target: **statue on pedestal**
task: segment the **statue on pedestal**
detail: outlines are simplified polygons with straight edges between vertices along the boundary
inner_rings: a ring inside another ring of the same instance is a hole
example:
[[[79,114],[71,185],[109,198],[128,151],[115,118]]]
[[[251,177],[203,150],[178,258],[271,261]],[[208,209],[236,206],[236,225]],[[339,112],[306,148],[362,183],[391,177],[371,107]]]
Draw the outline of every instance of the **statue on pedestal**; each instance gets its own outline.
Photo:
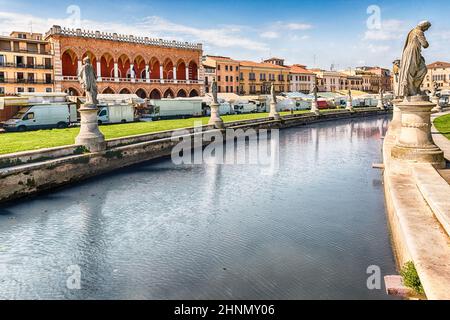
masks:
[[[311,92],[314,96],[314,100],[312,102],[311,112],[316,113],[314,114],[319,115],[318,102],[318,91],[319,93],[318,83],[317,79],[316,79]]]
[[[391,156],[397,160],[415,163],[429,163],[433,165],[437,168],[445,168],[446,164],[443,151],[436,146],[432,138],[431,129],[432,126],[430,116],[433,108],[436,107],[436,103],[430,102],[429,97],[421,92],[420,88],[427,73],[427,68],[425,60],[421,54],[422,47],[427,49],[429,45],[423,33],[431,27],[431,22],[425,21],[418,24],[408,35],[403,52],[401,63],[399,79],[399,96],[405,99],[395,106],[400,110],[401,127],[399,131],[396,135],[396,143],[391,150]]]
[[[275,119],[276,120],[280,120],[281,118],[281,117],[277,110],[277,98],[275,90],[275,86],[273,82],[271,84],[271,95],[270,110],[269,117],[271,117]]]
[[[428,30],[431,26],[431,23],[427,21],[423,21],[409,33],[405,44],[400,66],[399,83],[399,91],[398,95],[402,97],[421,95],[420,87],[427,73],[427,68],[425,60],[421,54],[422,48],[428,48],[429,44],[426,39],[424,32]]]
[[[275,86],[273,82],[271,84],[271,90],[272,102],[276,104],[277,104],[277,99],[275,90]]]
[[[381,88],[379,90],[379,98],[377,107],[382,110],[385,110],[384,103],[384,90],[385,89]]]
[[[213,100],[210,106],[211,114],[210,120],[208,124],[213,125],[217,128],[223,128],[224,126],[223,120],[220,116],[219,106],[218,97],[218,88],[217,81],[214,80],[211,85],[211,91]]]
[[[104,151],[106,148],[105,138],[99,129],[98,124],[97,106],[98,104],[97,95],[98,91],[96,82],[96,78],[94,70],[89,58],[87,57],[83,60],[84,64],[78,75],[79,81],[85,92],[86,100],[84,104],[82,104],[79,110],[81,119],[80,124],[80,133],[75,139],[75,143],[86,147],[91,152],[97,152]]]
[[[317,78],[314,84],[311,92],[314,96],[314,101],[317,102],[318,98],[318,93],[319,91]]]
[[[213,99],[213,103],[216,104],[218,104],[218,90],[217,81],[213,81],[211,85],[211,90]]]
[[[85,57],[83,61],[83,66],[79,72],[78,77],[81,86],[85,92],[86,98],[85,105],[89,107],[97,107],[98,103],[97,97],[98,91],[95,72],[89,57]]]

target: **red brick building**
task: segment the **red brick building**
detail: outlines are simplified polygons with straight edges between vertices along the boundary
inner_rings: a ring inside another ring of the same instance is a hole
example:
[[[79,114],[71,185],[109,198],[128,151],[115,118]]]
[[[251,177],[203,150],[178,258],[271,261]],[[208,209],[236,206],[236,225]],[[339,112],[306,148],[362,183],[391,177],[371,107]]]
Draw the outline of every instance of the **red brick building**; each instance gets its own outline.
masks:
[[[44,38],[51,43],[54,56],[55,91],[72,93],[74,95],[81,95],[82,91],[77,78],[77,73],[82,64],[82,60],[88,55],[97,75],[99,93],[134,93],[143,98],[191,97],[203,95],[202,45],[189,43],[120,35],[107,33],[67,29],[57,26],[53,26]]]

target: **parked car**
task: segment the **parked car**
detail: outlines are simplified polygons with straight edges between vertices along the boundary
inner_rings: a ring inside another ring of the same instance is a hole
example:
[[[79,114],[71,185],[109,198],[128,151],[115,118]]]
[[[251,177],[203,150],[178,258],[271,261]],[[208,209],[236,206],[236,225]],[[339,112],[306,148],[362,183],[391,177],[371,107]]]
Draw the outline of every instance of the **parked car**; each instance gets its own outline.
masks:
[[[56,104],[47,104],[37,105],[21,108],[19,112],[11,119],[5,122],[4,127],[5,131],[17,131],[21,132],[29,130],[60,128],[67,128],[72,123],[77,122],[77,112],[75,104],[60,103]]]

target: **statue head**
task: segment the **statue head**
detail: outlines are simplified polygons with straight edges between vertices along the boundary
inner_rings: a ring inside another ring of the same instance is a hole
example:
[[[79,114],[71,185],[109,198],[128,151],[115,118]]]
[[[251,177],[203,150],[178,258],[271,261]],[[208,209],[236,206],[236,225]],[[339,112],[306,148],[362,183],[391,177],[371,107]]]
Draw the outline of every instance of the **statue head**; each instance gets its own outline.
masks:
[[[423,21],[419,23],[417,27],[423,31],[427,31],[431,26],[431,23],[428,21]]]
[[[84,64],[90,64],[91,62],[89,57],[85,57],[83,60]]]

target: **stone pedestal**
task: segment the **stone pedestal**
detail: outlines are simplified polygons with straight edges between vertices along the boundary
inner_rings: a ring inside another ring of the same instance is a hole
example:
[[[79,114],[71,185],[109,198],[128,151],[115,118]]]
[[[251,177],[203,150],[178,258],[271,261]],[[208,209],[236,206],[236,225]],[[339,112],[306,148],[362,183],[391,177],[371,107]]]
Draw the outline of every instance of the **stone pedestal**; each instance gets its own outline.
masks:
[[[277,104],[275,102],[271,102],[270,105],[270,112],[269,117],[274,118],[276,120],[280,120],[281,118],[281,117],[277,110]]]
[[[392,149],[392,157],[401,160],[420,163],[429,163],[441,168],[445,168],[445,161],[443,153],[433,142],[431,132],[431,110],[435,105],[429,101],[427,96],[406,97],[405,100],[397,105],[401,112],[401,128],[397,143]]]
[[[352,100],[351,99],[347,101],[346,110],[351,111],[353,112],[354,110],[352,103]]]
[[[97,152],[102,151],[106,149],[106,144],[104,136],[100,131],[98,125],[98,110],[96,106],[82,105],[79,110],[81,118],[81,123],[80,132],[75,141],[76,144],[85,146],[90,152]]]
[[[220,129],[224,128],[224,123],[221,117],[220,116],[219,108],[219,104],[213,103],[210,105],[211,115],[208,125],[213,125],[216,127],[214,128]]]
[[[313,100],[312,103],[311,112],[318,116],[319,114],[320,116],[320,110],[319,110],[317,101]]]
[[[401,115],[401,111],[397,104],[401,103],[403,100],[401,99],[395,99],[392,101],[393,105],[393,118],[391,122],[391,126],[394,128],[400,128],[401,126],[401,120],[402,116]]]

